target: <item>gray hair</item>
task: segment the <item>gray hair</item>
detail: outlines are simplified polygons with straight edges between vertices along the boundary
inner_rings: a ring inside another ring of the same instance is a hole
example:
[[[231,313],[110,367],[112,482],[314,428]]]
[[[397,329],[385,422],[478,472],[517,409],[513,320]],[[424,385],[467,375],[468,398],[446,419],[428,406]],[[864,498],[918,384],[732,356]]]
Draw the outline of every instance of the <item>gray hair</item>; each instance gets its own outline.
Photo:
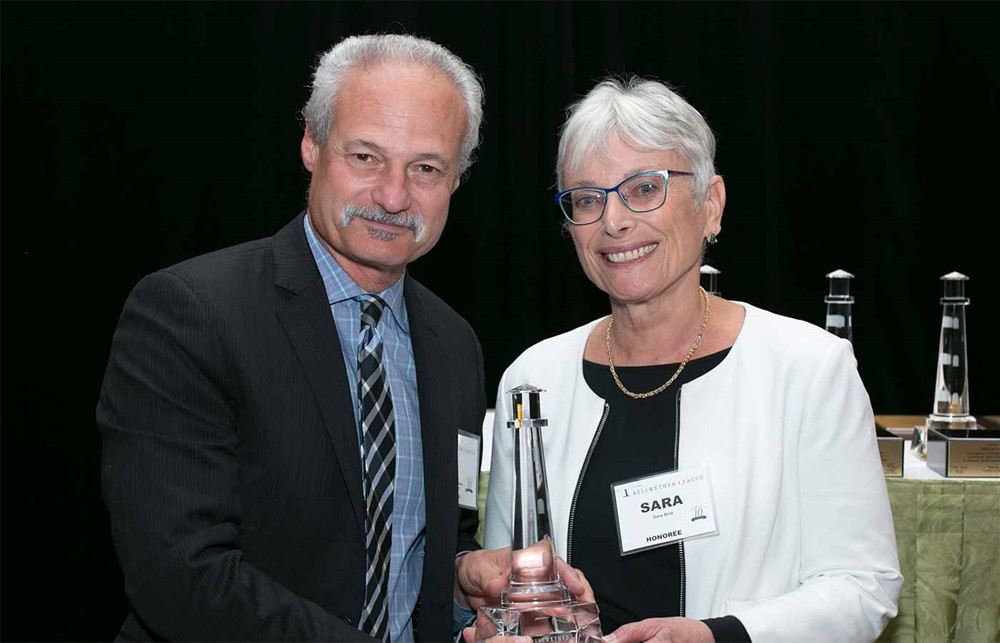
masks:
[[[329,135],[333,111],[339,90],[348,73],[357,69],[369,69],[391,62],[420,65],[439,72],[452,82],[462,97],[466,107],[466,125],[460,152],[459,171],[463,174],[474,161],[473,153],[480,141],[479,130],[483,115],[483,88],[474,70],[446,48],[436,43],[409,35],[389,34],[348,36],[323,54],[313,74],[312,93],[302,112],[309,135],[320,146],[325,145]]]
[[[658,81],[631,76],[625,79],[610,77],[600,82],[581,100],[567,108],[567,120],[561,129],[556,170],[559,190],[564,190],[565,171],[577,169],[588,154],[606,155],[610,136],[617,133],[629,146],[641,151],[674,151],[686,161],[694,175],[694,191],[696,203],[699,208],[707,192],[709,181],[716,173],[714,161],[716,143],[714,135],[701,113],[668,86]]]

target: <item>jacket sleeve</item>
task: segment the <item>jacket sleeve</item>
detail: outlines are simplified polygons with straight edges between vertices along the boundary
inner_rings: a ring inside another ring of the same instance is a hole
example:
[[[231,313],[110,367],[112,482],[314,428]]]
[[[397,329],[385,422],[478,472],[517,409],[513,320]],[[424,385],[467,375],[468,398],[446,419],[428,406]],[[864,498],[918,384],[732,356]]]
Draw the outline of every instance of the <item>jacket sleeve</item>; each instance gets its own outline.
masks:
[[[874,421],[869,398],[860,379],[850,343],[840,340],[824,355],[806,389],[798,446],[799,513],[801,520],[799,587],[792,592],[734,611],[754,641],[875,641],[889,619],[895,616],[902,579],[899,570],[893,521],[874,433]]]
[[[97,408],[97,420],[103,436],[102,483],[116,549],[124,574],[126,596],[143,623],[159,636],[177,640],[367,640],[366,636],[337,616],[294,593],[246,561],[240,548],[241,510],[237,491],[239,480],[237,419],[233,402],[236,389],[210,313],[187,282],[167,271],[148,276],[137,285],[126,303],[116,331]]]

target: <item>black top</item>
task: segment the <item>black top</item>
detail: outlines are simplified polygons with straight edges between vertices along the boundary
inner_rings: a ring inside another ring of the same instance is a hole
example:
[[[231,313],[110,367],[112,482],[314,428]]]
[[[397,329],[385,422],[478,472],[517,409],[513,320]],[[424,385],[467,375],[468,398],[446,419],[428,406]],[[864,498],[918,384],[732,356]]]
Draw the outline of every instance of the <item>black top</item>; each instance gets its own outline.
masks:
[[[585,572],[595,592],[603,630],[607,634],[624,624],[648,618],[684,615],[683,544],[676,543],[622,556],[620,552],[611,487],[614,483],[677,469],[680,388],[720,364],[728,353],[727,349],[708,356],[691,360],[672,385],[652,398],[634,399],[623,394],[614,381],[607,365],[584,361],[583,371],[586,384],[610,405],[602,427],[595,436],[575,501],[568,552],[569,563]],[[679,364],[615,368],[620,378],[629,391],[644,392],[657,388],[673,375]],[[736,617],[706,620],[717,641],[750,641],[749,637]]]

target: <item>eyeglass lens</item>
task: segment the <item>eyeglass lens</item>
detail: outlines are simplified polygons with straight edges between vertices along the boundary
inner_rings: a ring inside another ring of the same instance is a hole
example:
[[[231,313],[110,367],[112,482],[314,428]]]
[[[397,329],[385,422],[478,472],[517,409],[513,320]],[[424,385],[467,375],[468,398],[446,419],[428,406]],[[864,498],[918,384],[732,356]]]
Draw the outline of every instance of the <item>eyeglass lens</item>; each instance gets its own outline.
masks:
[[[617,191],[625,204],[631,211],[639,213],[653,210],[664,204],[666,192],[666,179],[663,175],[650,173],[637,175],[628,179],[617,187],[607,191],[587,188],[572,189],[563,194],[560,200],[561,207],[566,216],[576,223],[589,223],[600,219],[605,209],[608,192]]]

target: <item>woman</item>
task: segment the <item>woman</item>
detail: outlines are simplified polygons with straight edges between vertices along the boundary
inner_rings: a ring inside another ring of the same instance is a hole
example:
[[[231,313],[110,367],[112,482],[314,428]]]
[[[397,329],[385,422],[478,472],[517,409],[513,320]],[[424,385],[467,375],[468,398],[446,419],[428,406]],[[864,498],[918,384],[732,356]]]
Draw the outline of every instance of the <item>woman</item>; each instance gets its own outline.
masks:
[[[892,520],[874,434],[873,413],[849,343],[812,325],[707,294],[698,285],[704,248],[717,242],[726,198],[724,181],[714,170],[715,137],[699,112],[661,82],[604,80],[570,110],[559,144],[557,197],[585,274],[609,296],[611,315],[528,348],[506,371],[499,386],[485,531],[487,548],[510,545],[512,435],[505,392],[525,382],[545,389],[543,406],[549,423],[543,435],[552,526],[557,553],[586,574],[596,594],[604,630],[612,640],[789,640],[874,640],[894,613],[901,584]]]

